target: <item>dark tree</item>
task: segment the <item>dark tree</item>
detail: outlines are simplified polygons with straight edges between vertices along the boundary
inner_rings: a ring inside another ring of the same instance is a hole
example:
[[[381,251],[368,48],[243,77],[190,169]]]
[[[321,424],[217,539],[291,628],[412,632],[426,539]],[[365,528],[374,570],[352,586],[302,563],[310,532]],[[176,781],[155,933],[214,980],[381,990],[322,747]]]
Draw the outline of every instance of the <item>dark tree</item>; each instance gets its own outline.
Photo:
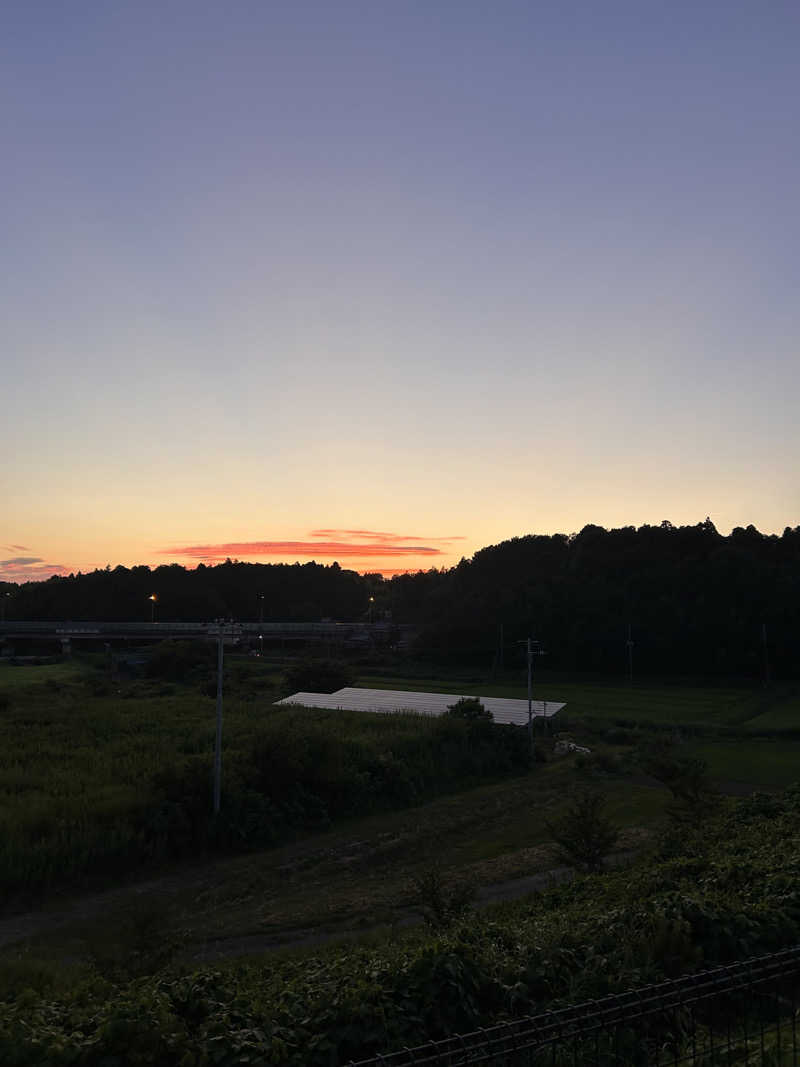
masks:
[[[557,821],[545,823],[551,838],[556,845],[558,858],[569,865],[588,872],[594,872],[602,869],[603,861],[614,847],[618,839],[618,829],[603,815],[604,799],[601,794],[585,791],[577,796],[565,815]]]

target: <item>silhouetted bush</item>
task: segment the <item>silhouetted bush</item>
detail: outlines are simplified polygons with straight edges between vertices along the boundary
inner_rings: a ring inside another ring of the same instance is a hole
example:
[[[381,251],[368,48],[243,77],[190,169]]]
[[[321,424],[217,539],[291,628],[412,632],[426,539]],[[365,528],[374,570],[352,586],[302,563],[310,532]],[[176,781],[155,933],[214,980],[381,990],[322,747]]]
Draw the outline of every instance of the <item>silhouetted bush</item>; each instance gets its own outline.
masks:
[[[286,672],[285,679],[286,687],[293,692],[301,691],[306,692],[331,693],[352,684],[355,679],[354,671],[347,662],[338,659],[306,658],[290,666]]]
[[[557,854],[562,861],[581,870],[591,872],[601,870],[603,860],[613,848],[618,838],[618,831],[603,814],[604,800],[603,795],[586,790],[578,795],[565,815],[557,821],[545,823],[551,838],[557,846]]]
[[[452,717],[462,719],[473,722],[478,721],[493,722],[493,715],[491,711],[487,710],[478,698],[461,697],[457,702],[452,705],[448,706],[446,714]]]
[[[214,665],[216,653],[214,644],[206,641],[177,641],[167,640],[156,646],[150,655],[146,665],[145,672],[148,677],[172,681],[185,681],[191,677],[193,673],[208,669]]]

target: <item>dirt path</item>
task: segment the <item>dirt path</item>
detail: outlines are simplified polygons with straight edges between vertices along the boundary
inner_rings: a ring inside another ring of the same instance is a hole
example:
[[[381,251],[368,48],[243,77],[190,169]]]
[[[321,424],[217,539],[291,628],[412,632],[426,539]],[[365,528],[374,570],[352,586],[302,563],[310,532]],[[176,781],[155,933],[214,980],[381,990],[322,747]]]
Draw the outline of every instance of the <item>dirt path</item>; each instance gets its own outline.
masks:
[[[0,921],[0,947],[92,921],[121,904],[155,893],[170,893],[206,885],[209,871],[203,870],[192,877],[172,876],[78,898],[62,909],[30,912]],[[371,934],[386,929],[388,924],[365,926],[352,921],[315,928],[289,927],[283,930],[254,935],[213,937],[188,947],[184,955],[185,960],[197,963],[263,952],[285,947],[309,947]],[[481,886],[476,889],[474,908],[482,909],[494,903],[521,898],[529,894],[573,878],[576,872],[567,866],[558,866],[529,875]],[[399,910],[391,925],[398,930],[421,924],[423,916],[414,908]],[[627,849],[608,858],[609,866],[620,866],[633,861],[636,853]]]
[[[194,878],[177,876],[156,879],[77,898],[57,909],[29,912],[0,920],[0,947],[47,934],[66,927],[89,923],[121,905],[152,894],[168,894],[203,887],[208,883],[208,870],[198,871]],[[260,951],[279,946],[320,943],[367,930],[350,922],[317,929],[292,928],[267,934],[242,937],[214,937],[190,956],[196,959],[209,959]],[[476,906],[485,906],[495,901],[513,899],[571,877],[571,870],[566,867],[557,867],[534,875],[479,887],[476,893]],[[420,921],[420,916],[409,909],[398,916],[397,925],[408,926]]]
[[[422,921],[406,893],[386,893],[387,881],[397,880],[396,862],[402,866],[404,856],[414,852],[427,831],[418,812],[410,810],[390,834],[383,833],[385,820],[376,817],[360,827],[347,827],[259,854],[223,859],[174,870],[143,881],[85,895],[53,898],[49,906],[0,918],[0,948],[31,939],[71,936],[90,926],[114,921],[121,910],[148,898],[159,897],[167,907],[180,898],[191,917],[186,959],[201,961],[259,952],[278,947],[312,945],[362,935],[392,926],[405,927]],[[470,870],[470,861],[455,858],[456,868],[477,883],[476,906],[484,907],[493,902],[515,899],[572,876],[568,868],[549,865],[545,855],[527,855],[516,869],[534,871],[519,877],[499,866]],[[255,909],[228,922],[222,913],[240,889],[255,881],[251,892],[256,900],[293,900],[297,893],[319,897],[336,893],[341,872],[349,870],[351,882],[365,895],[350,908],[345,900],[339,915],[329,911],[328,917],[293,906],[273,915]],[[611,861],[616,864],[627,862],[645,842],[633,839],[621,842],[623,850]],[[459,798],[444,798],[439,806],[453,809],[453,826],[460,832],[458,820],[464,818],[469,828],[470,811],[459,815]],[[737,795],[753,792],[745,783],[717,783],[721,792]],[[389,906],[375,911],[370,895],[389,897]],[[659,786],[654,780],[643,777],[630,779],[630,785]],[[212,932],[206,939],[198,935],[203,926]],[[365,839],[353,841],[356,828]],[[400,850],[396,858],[391,851],[396,845]],[[258,932],[258,924],[272,927]]]
[[[406,909],[395,918],[393,923],[364,927],[347,924],[320,929],[288,929],[278,933],[211,939],[187,953],[186,958],[197,963],[269,951],[273,949],[310,947],[365,936],[387,929],[389,925],[398,930],[420,925],[424,919],[418,910]],[[576,876],[575,870],[566,866],[558,866],[534,874],[478,887],[473,907],[481,910],[495,903],[520,899],[532,893],[572,879]],[[608,857],[607,865],[611,867],[623,866],[632,863],[638,853],[633,850],[625,850]]]
[[[325,928],[309,929],[296,928],[270,934],[211,939],[188,953],[188,958],[197,963],[262,952],[285,947],[311,947],[354,937],[366,936],[377,931],[387,929],[387,925],[360,927],[349,923]],[[521,878],[479,887],[476,893],[474,908],[482,909],[496,902],[521,898],[530,893],[570,879],[575,875],[570,868],[562,866]],[[421,924],[424,919],[418,911],[408,909],[398,914],[391,926],[397,929],[404,929]]]

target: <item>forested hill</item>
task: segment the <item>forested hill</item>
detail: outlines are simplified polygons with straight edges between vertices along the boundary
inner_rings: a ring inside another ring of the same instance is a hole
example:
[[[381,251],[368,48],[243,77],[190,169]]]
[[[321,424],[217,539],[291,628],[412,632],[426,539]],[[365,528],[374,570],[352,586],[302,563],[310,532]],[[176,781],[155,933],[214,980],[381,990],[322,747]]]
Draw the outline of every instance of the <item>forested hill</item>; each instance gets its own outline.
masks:
[[[626,668],[628,625],[634,642],[634,662],[637,673],[758,676],[765,668],[762,626],[766,626],[768,665],[777,677],[800,677],[800,527],[785,530],[782,536],[764,535],[751,526],[722,537],[709,520],[694,526],[676,527],[668,524],[607,530],[590,524],[577,535],[523,536],[484,549],[452,569],[400,576],[385,581],[376,575],[361,576],[335,564],[257,564],[233,562],[187,570],[180,566],[118,568],[5,588],[8,619],[149,619],[151,594],[156,593],[158,619],[201,620],[224,616],[251,620],[311,620],[328,617],[343,621],[368,619],[373,595],[372,617],[423,624],[420,652],[487,668],[501,656],[500,625],[506,664],[519,655],[517,642],[531,633],[547,648],[546,666],[567,670],[602,671],[618,675]]]
[[[397,577],[391,584],[399,622],[407,617],[428,623],[427,644],[441,655],[474,657],[479,649],[491,658],[502,623],[506,660],[528,632],[540,639],[548,654],[543,663],[561,669],[621,673],[625,670],[629,624],[633,641],[636,671],[677,675],[758,675],[764,670],[763,630],[765,625],[770,671],[785,677],[800,677],[800,527],[785,530],[782,536],[764,535],[751,526],[722,537],[709,520],[694,526],[675,527],[670,524],[608,530],[590,525],[574,536],[525,536],[481,550],[446,574]]]
[[[190,570],[176,564],[151,569],[145,566],[107,568],[103,570],[5,588],[13,593],[7,600],[7,616],[16,619],[123,620],[150,620],[151,614],[150,596],[156,594],[156,619],[175,621],[200,621],[229,616],[241,620],[317,620],[323,617],[345,620],[361,619],[368,610],[369,586],[358,573],[340,568],[338,564],[256,564],[228,561],[214,567],[201,564]]]

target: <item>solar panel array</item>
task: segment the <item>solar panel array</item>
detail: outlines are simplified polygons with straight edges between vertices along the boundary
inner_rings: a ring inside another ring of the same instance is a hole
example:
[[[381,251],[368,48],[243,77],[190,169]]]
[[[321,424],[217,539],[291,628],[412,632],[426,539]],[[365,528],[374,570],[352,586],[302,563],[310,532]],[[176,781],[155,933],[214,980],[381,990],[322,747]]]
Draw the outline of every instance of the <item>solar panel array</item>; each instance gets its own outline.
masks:
[[[460,699],[461,695],[345,687],[331,694],[300,692],[276,702],[282,705],[298,705],[309,708],[358,711],[391,714],[405,711],[434,716],[440,715]],[[479,700],[487,710],[491,711],[495,722],[503,724],[525,725],[528,721],[528,700],[479,696]],[[566,705],[562,702],[532,701],[533,716],[550,718]]]

